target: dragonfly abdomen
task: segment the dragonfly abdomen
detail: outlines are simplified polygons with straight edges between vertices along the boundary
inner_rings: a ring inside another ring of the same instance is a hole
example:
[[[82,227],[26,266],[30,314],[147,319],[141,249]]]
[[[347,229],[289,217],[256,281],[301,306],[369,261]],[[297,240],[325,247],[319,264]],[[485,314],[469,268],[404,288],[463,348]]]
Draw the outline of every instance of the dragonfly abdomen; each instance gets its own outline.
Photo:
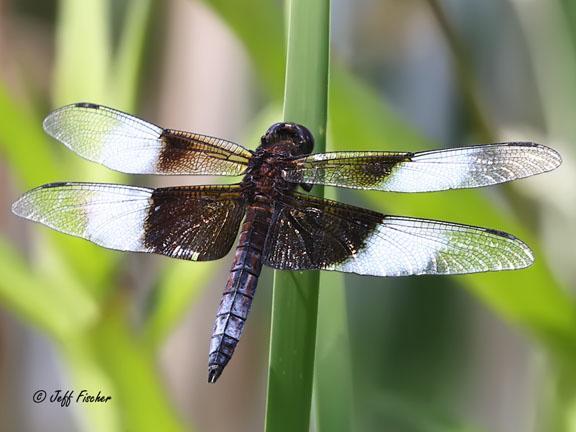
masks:
[[[255,293],[258,280],[262,266],[261,256],[271,218],[271,211],[260,206],[252,206],[247,209],[246,218],[242,227],[238,244],[227,283],[219,305],[210,344],[209,365],[209,382],[215,382],[230,359],[241,336]]]

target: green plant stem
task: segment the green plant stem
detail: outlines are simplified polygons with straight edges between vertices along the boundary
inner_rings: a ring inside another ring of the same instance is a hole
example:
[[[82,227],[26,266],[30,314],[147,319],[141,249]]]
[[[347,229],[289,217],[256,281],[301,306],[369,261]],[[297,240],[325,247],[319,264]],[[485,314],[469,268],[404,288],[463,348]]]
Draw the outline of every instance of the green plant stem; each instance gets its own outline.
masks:
[[[312,391],[319,284],[319,272],[276,272],[274,277],[273,300],[266,422],[267,432],[290,431],[308,431]],[[329,44],[329,0],[291,0],[289,4],[288,41],[284,107],[284,121],[300,123],[308,127],[316,139],[314,152],[322,152],[325,148],[328,82]]]
[[[314,404],[315,410],[315,430],[319,432],[347,432],[352,430],[354,395],[350,349],[348,330],[348,317],[346,299],[345,282],[342,274],[335,272],[322,272],[320,279],[321,283],[319,299],[315,368]],[[336,193],[332,191],[328,198],[336,198]]]

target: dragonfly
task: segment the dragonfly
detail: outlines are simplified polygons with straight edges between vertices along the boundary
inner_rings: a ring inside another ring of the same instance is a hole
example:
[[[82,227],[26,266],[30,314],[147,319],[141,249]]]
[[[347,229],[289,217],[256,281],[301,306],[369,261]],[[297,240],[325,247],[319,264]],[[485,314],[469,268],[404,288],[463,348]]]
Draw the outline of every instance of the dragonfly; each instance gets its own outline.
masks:
[[[262,137],[259,147],[253,151],[231,141],[195,133],[163,128],[118,110],[91,103],[75,103],[50,112],[43,124],[46,132],[82,157],[118,171],[134,174],[244,176],[236,184],[150,188],[114,184],[69,182],[45,184],[27,192],[13,204],[12,211],[17,215],[110,249],[150,253],[191,261],[217,260],[226,256],[238,238],[228,279],[218,307],[209,349],[208,382],[215,383],[231,358],[243,332],[263,266],[289,271],[328,270],[374,276],[443,275],[521,269],[530,266],[535,258],[529,247],[513,235],[498,230],[441,221],[388,215],[308,194],[314,184],[354,189],[401,192],[424,192],[489,186],[554,170],[561,164],[561,157],[555,150],[532,142],[510,142],[417,152],[343,152],[313,153],[314,137],[304,125],[286,122],[273,124]]]

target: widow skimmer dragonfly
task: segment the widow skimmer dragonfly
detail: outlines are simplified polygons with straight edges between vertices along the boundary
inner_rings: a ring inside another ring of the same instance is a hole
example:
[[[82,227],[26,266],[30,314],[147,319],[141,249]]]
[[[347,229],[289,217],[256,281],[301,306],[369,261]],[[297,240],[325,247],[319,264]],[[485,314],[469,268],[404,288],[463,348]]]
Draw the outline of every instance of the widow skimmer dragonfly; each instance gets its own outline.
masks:
[[[304,126],[292,123],[278,123],[271,126],[262,138],[260,145],[254,152],[230,141],[193,133],[162,128],[117,110],[89,103],[78,103],[55,110],[44,121],[45,131],[81,156],[119,171],[136,174],[244,176],[237,184],[151,188],[92,183],[55,183],[43,185],[24,194],[11,208],[15,214],[111,249],[152,253],[193,261],[217,260],[230,252],[240,229],[240,234],[229,277],[219,306],[210,345],[208,381],[215,382],[232,356],[244,328],[263,264],[278,270],[330,270],[376,276],[399,276],[429,274],[456,274],[517,269],[531,265],[534,257],[527,245],[510,234],[491,229],[431,220],[392,216],[297,192],[298,184],[307,191],[315,184],[357,189],[403,192],[422,192],[487,186],[550,171],[561,164],[561,155],[548,147],[528,142],[514,142],[411,153],[375,152],[340,152],[312,154],[314,138]]]

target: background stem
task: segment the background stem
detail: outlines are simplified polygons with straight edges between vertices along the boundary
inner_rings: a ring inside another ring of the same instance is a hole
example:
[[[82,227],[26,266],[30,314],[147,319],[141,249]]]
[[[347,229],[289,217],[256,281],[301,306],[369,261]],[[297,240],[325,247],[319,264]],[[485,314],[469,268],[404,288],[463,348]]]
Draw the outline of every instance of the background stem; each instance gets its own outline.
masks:
[[[319,272],[275,272],[274,281],[266,425],[266,431],[308,431],[312,391],[319,281]],[[329,0],[291,0],[289,4],[288,39],[284,107],[284,121],[301,123],[311,130],[316,140],[314,152],[324,152],[325,146],[328,82],[329,44]],[[316,194],[321,196],[322,190],[318,187]]]
[[[492,127],[481,100],[473,70],[469,57],[466,53],[466,50],[446,14],[443,8],[438,0],[426,0],[445,38],[454,62],[454,66],[462,94],[469,112],[474,131],[482,142],[494,142],[495,138]]]

